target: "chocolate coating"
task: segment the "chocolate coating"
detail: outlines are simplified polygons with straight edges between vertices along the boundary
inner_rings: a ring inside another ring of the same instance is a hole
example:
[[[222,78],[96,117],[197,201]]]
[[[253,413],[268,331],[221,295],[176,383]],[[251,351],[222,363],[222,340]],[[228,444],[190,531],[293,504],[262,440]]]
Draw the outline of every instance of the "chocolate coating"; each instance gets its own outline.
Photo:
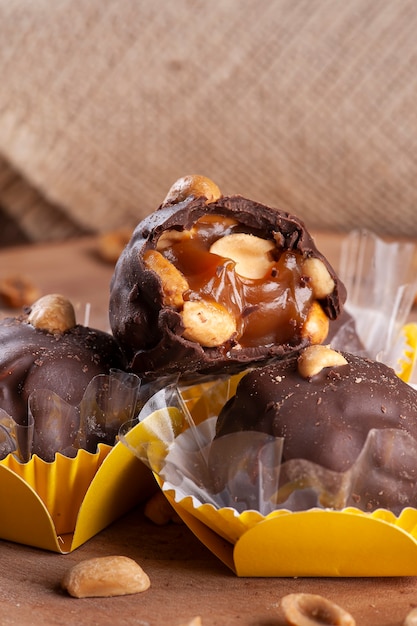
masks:
[[[251,371],[243,377],[238,386],[236,394],[225,406],[219,415],[216,430],[217,437],[233,432],[246,430],[261,431],[277,437],[284,437],[283,461],[298,458],[309,460],[333,471],[342,472],[348,469],[357,458],[371,428],[389,428],[405,430],[417,439],[417,392],[396,376],[392,369],[383,364],[343,352],[348,363],[342,366],[325,368],[318,374],[308,379],[302,377],[297,371],[297,359],[293,358]]]
[[[113,337],[105,332],[77,325],[63,333],[52,334],[36,328],[27,322],[24,315],[20,318],[6,318],[0,322],[0,408],[6,411],[18,424],[26,425],[28,415],[28,398],[32,391],[42,389],[49,389],[74,406],[79,404],[87,386],[93,377],[99,374],[108,374],[112,368],[123,369],[124,362],[122,354]]]
[[[171,205],[161,207],[142,221],[136,228],[131,239],[118,261],[111,283],[109,314],[112,331],[127,358],[130,369],[142,377],[151,380],[161,375],[178,374],[185,378],[194,374],[212,374],[239,371],[254,363],[262,363],[275,358],[281,358],[305,345],[308,340],[295,336],[293,341],[245,347],[230,342],[216,347],[205,347],[182,336],[184,329],[181,316],[175,308],[162,305],[161,283],[156,273],[145,268],[143,257],[147,250],[154,249],[159,238],[165,231],[174,230],[180,231],[190,229],[203,215],[218,215],[237,220],[243,232],[248,232],[261,238],[275,240],[282,251],[295,251],[303,258],[315,257],[323,261],[335,283],[334,291],[319,302],[329,319],[335,319],[339,314],[346,296],[345,289],[330,265],[316,247],[304,224],[297,218],[287,213],[238,196],[222,197],[208,205],[205,198],[190,199]]]
[[[333,506],[327,499],[337,484],[343,503],[336,506],[356,506],[368,511],[381,507],[390,509],[397,514],[406,506],[417,506],[417,465],[415,461],[417,446],[417,392],[396,376],[392,369],[381,363],[347,353],[343,353],[348,363],[337,367],[328,367],[309,379],[304,378],[298,373],[296,357],[254,370],[243,377],[237,388],[236,395],[225,404],[217,420],[215,441],[220,441],[226,434],[243,431],[256,431],[283,438],[283,448],[280,485],[293,484],[308,477],[314,482],[318,466],[327,470],[326,506]],[[227,478],[214,447],[209,460],[214,469],[214,480],[219,490],[226,485]],[[363,456],[364,445],[371,430],[374,435],[372,446]],[[346,483],[339,477],[349,475],[349,492]],[[307,467],[305,461],[315,465]],[[228,461],[223,458],[223,466]]]

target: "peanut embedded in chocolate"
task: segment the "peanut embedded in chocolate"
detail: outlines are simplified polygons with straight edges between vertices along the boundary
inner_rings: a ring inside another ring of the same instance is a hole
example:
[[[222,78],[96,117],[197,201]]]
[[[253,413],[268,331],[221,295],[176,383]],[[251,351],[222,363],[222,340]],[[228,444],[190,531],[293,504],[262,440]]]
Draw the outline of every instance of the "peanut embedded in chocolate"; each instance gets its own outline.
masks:
[[[127,357],[131,369],[143,378],[153,379],[161,375],[178,374],[184,378],[198,374],[234,372],[253,364],[285,356],[311,343],[321,343],[327,336],[329,321],[339,316],[345,297],[345,289],[326,259],[320,254],[302,222],[289,214],[237,196],[208,198],[191,196],[163,205],[137,226],[130,241],[117,263],[111,284],[110,307],[110,322],[113,333]]]
[[[75,407],[79,404],[90,381],[99,374],[109,374],[112,369],[124,370],[124,358],[114,338],[106,332],[76,324],[71,303],[61,296],[49,295],[37,301],[26,314],[16,317],[6,318],[0,321],[0,407],[20,426],[26,427],[28,423],[28,401],[33,391],[46,390],[55,394],[70,405]],[[48,445],[56,437],[56,442],[60,441],[65,428],[59,419],[54,419],[52,431],[48,433]],[[35,452],[43,458],[47,458],[43,444]],[[45,424],[50,424],[51,415],[42,415],[40,419]],[[35,430],[40,426],[37,421]]]
[[[417,506],[417,470],[415,466],[415,450],[417,446],[417,392],[397,377],[393,370],[382,363],[345,352],[340,353],[323,346],[311,346],[296,356],[250,371],[240,380],[235,395],[225,404],[217,420],[215,441],[220,441],[224,436],[239,432],[261,432],[283,440],[280,479],[283,485],[300,483],[320,474],[322,468],[340,482],[359,460],[370,432],[385,433],[386,445],[379,445],[383,438],[379,439],[371,454],[365,461],[363,456],[360,468],[349,475],[349,481],[361,490],[358,499],[354,492],[344,504],[357,506],[363,510],[373,510],[380,507],[399,512],[406,506]],[[217,490],[221,490],[226,485],[228,461],[225,457],[219,459],[218,450],[224,451],[228,446],[212,446],[210,461]],[[312,473],[299,479],[289,474],[289,469],[297,460],[301,468],[306,461]],[[344,493],[347,483],[343,482],[344,488],[337,493]]]

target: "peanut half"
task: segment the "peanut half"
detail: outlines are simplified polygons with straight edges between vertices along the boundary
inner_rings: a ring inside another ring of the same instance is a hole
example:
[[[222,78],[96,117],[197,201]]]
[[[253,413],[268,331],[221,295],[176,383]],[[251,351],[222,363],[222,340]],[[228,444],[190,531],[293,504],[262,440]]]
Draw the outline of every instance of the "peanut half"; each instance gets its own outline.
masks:
[[[301,332],[302,337],[307,339],[312,344],[320,344],[326,339],[329,329],[329,319],[320,305],[317,301],[313,301],[302,329]]]
[[[417,608],[413,608],[407,615],[403,623],[403,626],[417,626]]]
[[[147,590],[150,586],[150,579],[141,567],[133,559],[122,556],[110,556],[89,559],[80,562],[68,570],[63,579],[62,586],[70,595],[77,598],[94,597],[111,597],[139,593]]]
[[[132,234],[132,229],[128,228],[123,228],[105,233],[99,236],[97,244],[97,252],[100,258],[104,261],[111,264],[115,264],[127,243],[128,243]]]
[[[0,280],[0,305],[10,308],[20,309],[25,306],[31,305],[40,295],[40,290],[26,277],[19,275],[10,275]]]
[[[227,309],[218,303],[199,300],[197,301],[185,301],[182,313],[182,318],[185,329],[183,333],[184,338],[197,343],[204,347],[216,347],[221,345],[233,337],[236,332],[236,320],[227,310]]]
[[[202,620],[200,616],[196,616],[189,621],[181,623],[180,626],[202,626]]]
[[[250,234],[242,233],[234,233],[218,239],[210,246],[210,252],[219,256],[230,259],[236,263],[235,268],[236,273],[243,277],[254,279],[262,279],[273,266],[273,259],[270,252],[276,247],[273,241],[261,238]]]
[[[158,490],[147,501],[144,508],[144,515],[155,524],[160,526],[168,524],[170,522],[180,523],[181,521],[178,515],[171,505],[162,491]]]
[[[155,272],[160,279],[162,288],[163,302],[164,306],[172,306],[180,309],[183,304],[183,294],[189,287],[187,280],[181,272],[167,259],[159,252],[155,250],[148,250],[144,255],[144,263],[146,268]]]
[[[303,273],[310,279],[310,285],[314,296],[318,299],[322,299],[331,294],[335,287],[335,283],[324,263],[320,259],[311,257],[305,260],[302,266]]]
[[[210,179],[201,175],[187,175],[175,181],[169,190],[163,202],[162,206],[178,203],[192,197],[205,197],[209,203],[219,199],[222,195],[220,190],[216,184]]]
[[[160,236],[157,242],[156,247],[158,251],[164,250],[171,247],[176,244],[191,238],[191,231],[189,230],[180,231],[176,230],[165,230]]]
[[[281,606],[288,624],[292,626],[355,626],[356,623],[353,617],[345,610],[335,603],[317,594],[301,593],[295,593],[284,596],[281,601]]]
[[[32,306],[27,319],[28,323],[32,325],[36,328],[44,330],[51,333],[63,333],[76,325],[76,318],[74,309],[72,303],[66,298],[59,294],[48,294],[37,300]]]
[[[323,345],[313,345],[304,349],[298,359],[298,371],[303,378],[310,378],[317,374],[325,368],[330,367],[339,367],[348,363],[343,355],[327,346]]]

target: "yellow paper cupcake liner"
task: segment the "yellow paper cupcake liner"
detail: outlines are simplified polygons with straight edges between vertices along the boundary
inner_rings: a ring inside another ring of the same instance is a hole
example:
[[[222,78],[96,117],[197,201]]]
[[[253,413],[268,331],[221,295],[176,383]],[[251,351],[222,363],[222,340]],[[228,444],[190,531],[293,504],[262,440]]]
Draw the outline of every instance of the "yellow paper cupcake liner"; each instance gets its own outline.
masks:
[[[3,504],[0,519],[0,538],[61,553],[71,552],[154,492],[156,485],[150,470],[131,454],[124,444],[118,442],[114,447],[99,444],[96,454],[80,450],[74,459],[57,454],[54,462],[47,463],[34,455],[28,463],[20,463],[11,454],[0,462],[0,499]]]
[[[93,454],[80,450],[75,458],[69,458],[58,453],[54,462],[46,462],[35,455],[26,463],[21,463],[12,455],[8,455],[0,464],[8,468],[23,480],[37,495],[43,503],[48,511],[58,535],[67,534],[74,530],[79,509],[87,491],[95,475],[103,461],[111,450],[111,446],[99,444],[97,452]]]
[[[347,508],[340,511],[315,509],[300,512],[276,511],[265,517],[254,511],[246,511],[240,514],[229,508],[217,509],[210,504],[198,504],[190,497],[177,500],[174,490],[164,488],[163,481],[158,482],[172,506],[194,534],[226,565],[239,577],[365,577],[406,576],[417,576],[417,509],[405,508],[398,518],[389,511],[382,509],[369,514],[353,508]]]
[[[182,437],[180,449],[183,455],[194,454],[199,445],[198,434],[192,430],[198,422],[198,430],[212,419],[235,388],[238,377],[201,387],[192,387],[181,391],[179,399],[167,393],[165,407],[162,395],[149,403],[141,415],[142,421],[121,437],[129,448],[144,461],[150,463],[158,484],[177,513],[197,537],[224,563],[238,576],[417,576],[417,508],[406,507],[397,515],[385,509],[366,512],[353,507],[345,507],[340,510],[317,508],[294,512],[286,509],[275,510],[264,515],[255,510],[245,510],[241,513],[229,506],[218,506],[186,493],[187,474],[168,481],[164,479],[165,459],[171,460],[175,439]],[[192,410],[192,424],[187,414],[187,408]],[[214,404],[210,404],[211,393],[214,392]],[[188,437],[184,444],[184,433]]]
[[[399,360],[397,370],[396,369],[397,374],[403,381],[408,382],[412,381],[417,357],[417,323],[408,323],[402,329],[401,334],[404,339],[404,349],[402,355]]]

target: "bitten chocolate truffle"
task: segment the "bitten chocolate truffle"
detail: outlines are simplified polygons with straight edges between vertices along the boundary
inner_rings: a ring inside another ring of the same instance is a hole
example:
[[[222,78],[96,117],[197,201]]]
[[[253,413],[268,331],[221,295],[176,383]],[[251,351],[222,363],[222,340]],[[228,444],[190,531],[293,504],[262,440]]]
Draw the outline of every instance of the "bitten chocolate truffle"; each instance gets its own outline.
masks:
[[[332,267],[316,247],[304,224],[293,215],[239,196],[224,197],[213,183],[204,177],[192,176],[177,181],[160,207],[138,225],[118,261],[111,283],[110,306],[110,326],[128,360],[129,368],[143,378],[151,380],[163,375],[179,374],[183,379],[196,374],[215,374],[242,370],[252,364],[283,357],[309,344],[320,343],[327,337],[330,320],[337,319],[346,296],[345,289]]]
[[[0,407],[14,419],[17,424],[25,426],[28,422],[28,399],[31,393],[36,390],[45,389],[55,393],[68,403],[74,406],[79,404],[90,381],[98,374],[108,374],[111,369],[124,369],[124,359],[119,347],[110,334],[77,324],[71,303],[61,296],[52,294],[40,299],[29,309],[27,313],[17,317],[3,319],[0,323]],[[59,432],[59,423],[54,426]]]
[[[372,429],[383,430],[390,429],[408,434],[417,440],[417,392],[395,375],[394,371],[382,363],[348,353],[336,352],[325,345],[308,347],[297,356],[250,371],[240,380],[235,394],[226,404],[219,415],[216,426],[216,440],[230,433],[245,431],[256,431],[283,438],[282,464],[297,459],[308,461],[333,472],[343,473],[350,469],[357,460]],[[361,508],[372,509],[381,506],[394,509],[412,503],[417,505],[417,468],[414,454],[404,454],[404,447],[392,445],[378,451],[370,460],[376,465],[357,478],[362,486],[362,493],[356,502],[352,493],[351,505],[361,504]],[[373,471],[382,467],[380,477]],[[223,478],[216,477],[220,489]],[[385,482],[381,489],[381,476]],[[219,467],[218,458],[215,464]]]

